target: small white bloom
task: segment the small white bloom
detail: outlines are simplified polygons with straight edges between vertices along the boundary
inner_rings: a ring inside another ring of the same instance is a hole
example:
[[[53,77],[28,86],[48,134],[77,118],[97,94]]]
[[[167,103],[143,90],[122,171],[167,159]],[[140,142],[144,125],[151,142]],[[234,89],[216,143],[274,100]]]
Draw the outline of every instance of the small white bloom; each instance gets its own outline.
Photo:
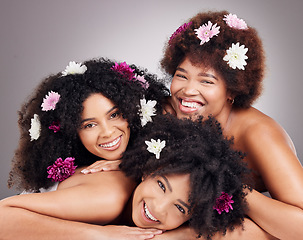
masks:
[[[162,150],[165,146],[166,144],[165,140],[161,141],[159,138],[156,142],[154,139],[151,139],[151,141],[145,141],[146,145],[148,146],[147,149],[150,153],[152,153],[156,155],[156,159],[159,159],[160,158],[160,154]]]
[[[67,67],[66,67],[64,71],[62,71],[62,76],[77,74],[81,74],[85,73],[85,72],[87,69],[87,67],[81,63],[76,63],[75,61],[71,61]]]
[[[157,115],[155,114],[156,110],[155,108],[154,108],[157,103],[157,101],[153,100],[148,100],[146,103],[146,99],[140,99],[141,110],[140,108],[139,113],[139,114],[141,118],[141,123],[142,127],[146,125],[148,121],[149,122],[152,122],[152,118],[150,117]]]
[[[239,42],[235,44],[233,42],[231,47],[226,51],[226,54],[223,59],[225,61],[227,61],[227,63],[230,67],[234,69],[239,68],[237,69],[245,70],[244,66],[247,65],[245,59],[249,59],[248,58],[245,54],[247,53],[248,49],[249,48],[245,48],[245,45],[239,45]]]
[[[31,141],[36,140],[40,137],[41,128],[41,124],[39,118],[40,117],[36,114],[34,114],[34,118],[31,119],[31,128],[29,129],[29,133],[31,137]]]

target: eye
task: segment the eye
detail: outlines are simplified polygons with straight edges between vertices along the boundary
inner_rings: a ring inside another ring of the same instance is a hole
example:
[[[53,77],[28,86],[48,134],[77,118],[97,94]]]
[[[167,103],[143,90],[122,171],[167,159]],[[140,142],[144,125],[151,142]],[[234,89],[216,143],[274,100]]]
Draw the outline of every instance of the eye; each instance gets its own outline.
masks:
[[[93,123],[87,123],[89,124],[86,124],[82,127],[85,129],[92,128],[97,125]]]
[[[177,204],[175,205],[179,211],[183,214],[185,214],[185,212],[184,208]]]
[[[120,112],[118,111],[114,112],[110,115],[110,117],[111,119],[116,118],[120,116]]]
[[[187,79],[186,76],[182,75],[184,74],[176,73],[175,76],[179,78],[186,79]]]
[[[159,180],[157,180],[157,182],[159,186],[163,191],[164,193],[166,190],[165,185]]]
[[[208,80],[202,80],[201,83],[208,84],[213,84],[213,82]]]

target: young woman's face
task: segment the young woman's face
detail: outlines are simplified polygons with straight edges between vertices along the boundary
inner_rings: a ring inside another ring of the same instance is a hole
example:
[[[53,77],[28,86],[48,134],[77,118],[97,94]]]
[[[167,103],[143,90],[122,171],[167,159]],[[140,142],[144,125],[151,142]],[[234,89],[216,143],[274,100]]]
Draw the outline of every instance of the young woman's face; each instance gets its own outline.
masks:
[[[81,118],[81,127],[78,134],[85,148],[93,154],[107,160],[115,160],[120,159],[128,144],[130,135],[130,131],[127,120],[123,118],[117,107],[107,98],[98,93],[90,96],[84,101],[83,106],[84,107]]]
[[[192,65],[189,59],[187,57],[177,68],[171,83],[172,105],[176,113],[178,118],[187,118],[195,116],[203,116],[207,117],[211,114],[220,121],[221,115],[226,113],[230,109],[231,105],[229,99],[230,97],[227,91],[224,80],[212,69],[206,69]]]
[[[188,208],[189,206],[188,201],[190,189],[190,183],[189,174],[178,175],[172,175],[149,177],[139,184],[134,193],[132,207],[132,217],[136,226],[143,228],[154,228],[166,230],[174,229],[178,227],[188,220],[189,220],[190,216],[188,213]]]

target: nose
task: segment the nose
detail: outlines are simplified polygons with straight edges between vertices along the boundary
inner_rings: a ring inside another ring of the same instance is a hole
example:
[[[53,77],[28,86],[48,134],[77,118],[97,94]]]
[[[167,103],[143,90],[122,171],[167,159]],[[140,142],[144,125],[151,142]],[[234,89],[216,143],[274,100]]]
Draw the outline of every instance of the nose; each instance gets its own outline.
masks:
[[[106,138],[110,138],[114,132],[114,127],[110,124],[106,123],[108,122],[104,122],[101,124],[100,125],[99,137]]]
[[[170,204],[169,199],[162,197],[164,198],[160,198],[154,199],[154,206],[153,210],[156,216],[161,216],[165,215],[166,212]]]
[[[195,81],[191,80],[190,80],[188,81],[187,81],[185,85],[183,87],[183,93],[186,95],[190,96],[195,95],[199,93],[197,89],[197,87]]]

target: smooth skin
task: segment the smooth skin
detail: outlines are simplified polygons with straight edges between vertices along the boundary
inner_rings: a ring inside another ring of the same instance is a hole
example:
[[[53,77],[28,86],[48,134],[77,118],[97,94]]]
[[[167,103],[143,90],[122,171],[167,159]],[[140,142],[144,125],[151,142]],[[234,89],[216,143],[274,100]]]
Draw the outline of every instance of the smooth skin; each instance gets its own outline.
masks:
[[[234,137],[234,148],[247,154],[245,160],[253,171],[252,178],[254,191],[248,194],[247,199],[249,206],[248,216],[257,224],[267,232],[278,239],[302,239],[303,233],[303,168],[296,154],[294,146],[290,138],[282,127],[271,118],[254,108],[242,109],[237,110],[232,108],[232,101],[234,97],[227,91],[223,77],[218,74],[212,69],[207,69],[202,66],[195,66],[186,58],[178,67],[173,78],[171,86],[171,110],[173,109],[178,118],[188,117],[194,117],[201,115],[206,117],[210,114],[216,118],[222,125],[224,134],[228,137]],[[266,197],[259,192],[268,191],[271,195],[273,199]]]
[[[93,175],[84,175],[79,172],[83,169],[77,169],[76,173],[58,185],[58,190],[53,192],[42,193],[14,196],[1,201],[0,208],[0,239],[24,239],[24,235],[29,239],[42,239],[53,238],[60,239],[58,235],[65,239],[69,236],[73,239],[78,239],[82,235],[74,236],[74,225],[85,228],[82,230],[88,234],[90,230],[99,231],[104,235],[109,237],[103,239],[111,239],[109,233],[105,234],[107,228],[97,228],[92,225],[86,225],[74,222],[68,222],[68,220],[104,225],[113,221],[120,215],[124,207],[128,201],[134,189],[136,184],[119,171],[97,173]],[[84,109],[82,115],[82,124],[79,130],[79,135],[85,147],[91,152],[105,161],[117,159],[121,157],[127,146],[130,134],[130,130],[126,119],[124,119],[115,105],[100,93],[90,95],[83,104]],[[115,227],[110,227],[117,230],[112,233],[120,239],[122,232],[126,239],[142,239],[149,238],[162,232],[158,230],[142,229],[137,228]],[[66,225],[72,228],[61,228]],[[39,233],[43,234],[43,238],[39,237]],[[87,239],[85,236],[80,239]],[[22,224],[17,223],[22,220]]]
[[[44,233],[47,238],[64,230],[59,225],[67,226],[65,230],[67,235],[73,239],[78,239],[74,232],[70,232],[72,226],[79,228],[86,233],[85,239],[149,239],[156,235],[161,234],[162,230],[156,230],[155,228],[166,230],[177,228],[191,217],[188,213],[189,181],[189,174],[148,177],[139,184],[135,191],[131,202],[125,207],[126,202],[120,202],[117,196],[110,199],[104,200],[105,192],[110,192],[110,188],[118,189],[122,195],[126,188],[130,188],[135,185],[119,171],[109,172],[102,172],[94,174],[84,175],[78,172],[61,184],[60,183],[57,191],[52,192],[28,194],[15,196],[5,199],[0,202],[1,215],[0,220],[0,225],[4,226],[3,230],[0,234],[0,239],[20,239],[20,234],[24,232],[28,239],[36,239]],[[106,224],[122,224],[133,225],[133,220],[136,225],[142,228],[119,226],[101,226],[86,224],[83,223]],[[101,180],[108,186],[108,189],[97,187]],[[79,208],[80,203],[85,205],[89,202],[91,204],[84,209]],[[39,229],[33,228],[32,224],[39,221]],[[21,218],[25,221],[23,224],[15,225]],[[14,219],[18,213],[21,213],[19,219]],[[119,205],[120,211],[113,212]],[[13,224],[15,230],[11,232]],[[5,220],[4,214],[8,214]],[[59,201],[64,203],[57,204]],[[2,222],[6,221],[5,226]],[[54,232],[50,234],[50,230]]]

